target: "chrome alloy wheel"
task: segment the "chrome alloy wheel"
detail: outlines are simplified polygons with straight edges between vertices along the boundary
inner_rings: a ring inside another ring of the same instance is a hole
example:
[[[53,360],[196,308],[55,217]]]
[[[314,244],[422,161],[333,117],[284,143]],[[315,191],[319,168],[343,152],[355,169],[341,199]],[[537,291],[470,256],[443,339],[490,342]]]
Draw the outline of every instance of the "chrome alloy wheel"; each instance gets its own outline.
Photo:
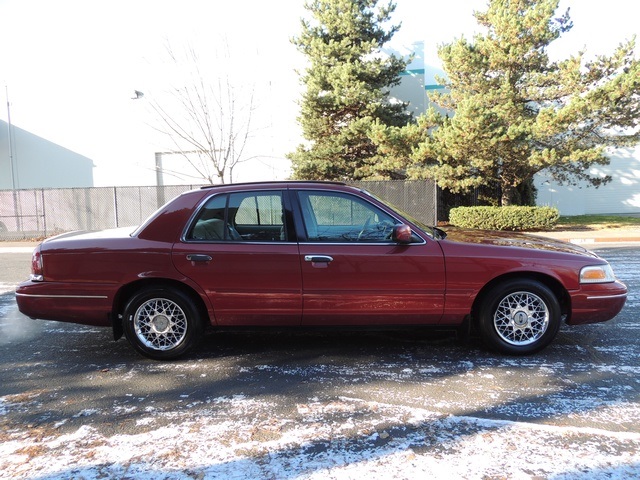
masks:
[[[135,313],[133,321],[136,336],[142,344],[151,349],[162,351],[173,349],[179,345],[184,341],[187,331],[187,317],[179,305],[165,298],[152,298],[141,304]]]
[[[546,303],[538,296],[530,292],[521,291],[511,293],[501,300],[494,314],[493,321],[495,329],[500,338],[511,345],[520,346],[532,344],[542,337],[547,330],[549,325],[550,313]]]

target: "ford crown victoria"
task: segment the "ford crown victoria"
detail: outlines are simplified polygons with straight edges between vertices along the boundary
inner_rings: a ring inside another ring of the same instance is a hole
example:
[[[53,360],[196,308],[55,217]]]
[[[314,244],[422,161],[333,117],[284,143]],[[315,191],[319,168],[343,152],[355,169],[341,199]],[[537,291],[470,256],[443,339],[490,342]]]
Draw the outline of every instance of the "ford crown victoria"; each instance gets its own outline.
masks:
[[[16,293],[19,310],[29,317],[113,328],[116,340],[124,334],[138,353],[154,359],[173,359],[186,353],[202,338],[205,327],[217,329],[245,327],[363,327],[396,328],[428,325],[441,327],[462,328],[478,333],[490,348],[506,354],[532,354],[551,343],[563,321],[571,325],[606,321],[616,316],[625,303],[627,291],[605,260],[579,246],[529,235],[476,231],[444,231],[419,224],[362,190],[339,183],[323,182],[269,182],[206,187],[185,193],[167,203],[138,228],[64,234],[44,241],[33,252],[31,279],[18,286]]]

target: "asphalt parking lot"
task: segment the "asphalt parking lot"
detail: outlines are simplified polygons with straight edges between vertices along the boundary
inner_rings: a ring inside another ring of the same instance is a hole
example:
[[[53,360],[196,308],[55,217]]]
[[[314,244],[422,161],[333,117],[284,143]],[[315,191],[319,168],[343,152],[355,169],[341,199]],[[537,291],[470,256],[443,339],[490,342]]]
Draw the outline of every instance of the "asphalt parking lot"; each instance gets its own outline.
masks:
[[[640,253],[640,248],[619,246],[597,249],[631,290],[626,307],[615,320],[602,324],[563,328],[555,342],[540,354],[523,358],[500,356],[438,332],[213,334],[189,357],[167,364],[140,358],[124,341],[112,342],[110,330],[28,319],[18,313],[11,288],[29,273],[29,253],[0,253],[0,351],[0,478],[365,478],[425,478],[627,478],[640,476]]]

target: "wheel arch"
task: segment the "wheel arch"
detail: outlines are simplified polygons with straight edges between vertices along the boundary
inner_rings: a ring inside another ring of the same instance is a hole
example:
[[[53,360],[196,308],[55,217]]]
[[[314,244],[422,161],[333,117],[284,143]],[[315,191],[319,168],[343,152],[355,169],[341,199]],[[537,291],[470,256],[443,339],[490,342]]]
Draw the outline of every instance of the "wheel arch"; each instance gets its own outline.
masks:
[[[121,338],[124,332],[122,321],[122,315],[126,305],[130,298],[138,291],[149,288],[163,288],[179,290],[185,294],[192,300],[205,327],[211,324],[211,317],[206,304],[202,297],[195,289],[184,283],[174,279],[158,278],[149,278],[135,281],[121,287],[116,294],[114,298],[112,312],[112,324],[114,340]]]
[[[496,277],[489,282],[478,292],[472,305],[471,314],[471,320],[474,327],[477,327],[478,317],[478,311],[487,295],[493,288],[502,283],[514,280],[534,280],[540,282],[552,291],[556,297],[560,305],[562,318],[564,318],[570,315],[571,305],[570,295],[560,281],[551,276],[542,273],[534,272],[513,272]]]

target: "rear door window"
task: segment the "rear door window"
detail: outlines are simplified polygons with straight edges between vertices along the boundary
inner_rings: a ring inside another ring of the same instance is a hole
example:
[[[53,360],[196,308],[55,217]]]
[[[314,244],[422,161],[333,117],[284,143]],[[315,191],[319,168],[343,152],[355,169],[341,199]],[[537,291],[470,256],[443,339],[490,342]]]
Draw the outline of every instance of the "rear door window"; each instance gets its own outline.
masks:
[[[284,223],[284,213],[282,191],[270,191],[268,192],[241,192],[215,196],[208,200],[200,210],[186,236],[186,240],[213,242],[219,241],[230,242],[242,242],[246,241],[263,242],[276,242],[285,241],[287,237],[286,227]]]
[[[286,241],[286,230],[284,222],[284,213],[282,192],[250,192],[248,193],[235,193],[230,195],[229,206],[229,211],[233,226],[243,240],[265,242]]]

